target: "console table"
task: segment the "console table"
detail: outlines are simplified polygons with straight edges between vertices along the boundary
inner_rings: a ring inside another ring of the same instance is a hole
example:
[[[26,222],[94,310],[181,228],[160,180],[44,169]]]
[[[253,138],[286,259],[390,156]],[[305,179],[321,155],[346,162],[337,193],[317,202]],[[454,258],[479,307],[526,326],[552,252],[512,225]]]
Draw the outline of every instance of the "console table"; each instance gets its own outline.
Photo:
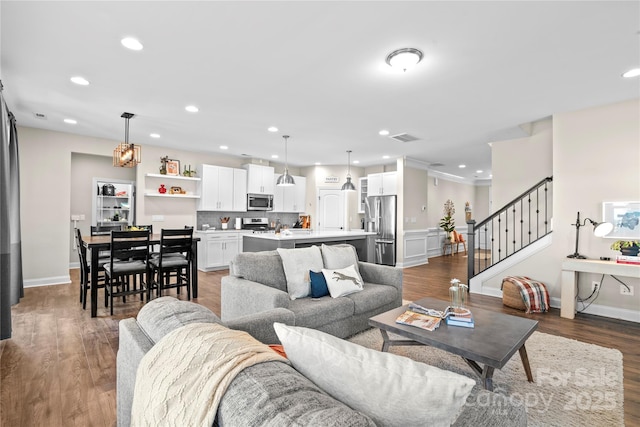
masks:
[[[640,265],[624,264],[617,263],[614,261],[607,261],[583,259],[567,259],[562,263],[561,286],[561,317],[572,319],[575,317],[576,295],[578,276],[578,272],[603,274],[607,275],[640,278]]]

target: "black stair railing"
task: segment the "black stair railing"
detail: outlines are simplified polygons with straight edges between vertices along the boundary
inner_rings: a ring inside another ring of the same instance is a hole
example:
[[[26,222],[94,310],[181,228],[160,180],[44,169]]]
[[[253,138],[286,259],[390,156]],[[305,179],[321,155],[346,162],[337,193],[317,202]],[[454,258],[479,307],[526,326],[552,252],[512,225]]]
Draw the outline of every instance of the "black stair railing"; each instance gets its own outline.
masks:
[[[475,220],[467,221],[468,229],[467,233],[468,247],[468,280],[496,264],[504,260],[548,234],[552,231],[550,222],[552,214],[552,177],[547,177],[542,180],[527,190],[483,221],[477,224]]]

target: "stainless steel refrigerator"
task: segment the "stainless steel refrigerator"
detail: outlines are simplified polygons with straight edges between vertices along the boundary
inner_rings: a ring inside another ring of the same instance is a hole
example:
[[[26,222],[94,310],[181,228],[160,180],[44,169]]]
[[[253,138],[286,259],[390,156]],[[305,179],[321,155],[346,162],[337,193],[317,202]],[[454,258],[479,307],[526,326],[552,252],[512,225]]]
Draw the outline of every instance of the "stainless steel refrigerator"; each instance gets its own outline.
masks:
[[[374,250],[374,263],[395,266],[396,262],[396,196],[368,196],[365,201],[365,227],[367,231],[376,232]]]

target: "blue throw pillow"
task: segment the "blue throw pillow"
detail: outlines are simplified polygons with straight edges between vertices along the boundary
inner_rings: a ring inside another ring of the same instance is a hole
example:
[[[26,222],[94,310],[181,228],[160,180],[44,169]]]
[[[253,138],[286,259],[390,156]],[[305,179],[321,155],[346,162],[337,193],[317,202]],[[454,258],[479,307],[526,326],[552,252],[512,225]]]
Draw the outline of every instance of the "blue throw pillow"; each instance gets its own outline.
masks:
[[[318,272],[310,271],[311,291],[311,298],[319,298],[324,296],[329,295],[328,287],[324,276],[322,272]]]

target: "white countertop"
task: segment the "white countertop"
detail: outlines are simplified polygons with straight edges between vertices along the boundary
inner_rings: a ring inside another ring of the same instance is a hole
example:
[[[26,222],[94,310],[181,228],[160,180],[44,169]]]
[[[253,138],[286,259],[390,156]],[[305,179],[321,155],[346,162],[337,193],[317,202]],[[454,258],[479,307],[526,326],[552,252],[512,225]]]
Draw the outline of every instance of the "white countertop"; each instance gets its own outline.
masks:
[[[193,232],[198,233],[211,234],[216,233],[214,234],[231,233],[236,233],[251,234],[253,230],[242,229],[238,230],[234,229],[225,229],[227,230],[219,229],[211,229],[211,228],[207,230],[196,230]]]
[[[356,237],[362,237],[370,235],[377,235],[373,232],[367,232],[363,230],[341,231],[305,231],[297,229],[289,234],[286,231],[279,234],[269,233],[258,233],[249,235],[250,237],[268,240],[295,240],[318,239],[332,239],[336,238],[341,239],[348,239]]]

